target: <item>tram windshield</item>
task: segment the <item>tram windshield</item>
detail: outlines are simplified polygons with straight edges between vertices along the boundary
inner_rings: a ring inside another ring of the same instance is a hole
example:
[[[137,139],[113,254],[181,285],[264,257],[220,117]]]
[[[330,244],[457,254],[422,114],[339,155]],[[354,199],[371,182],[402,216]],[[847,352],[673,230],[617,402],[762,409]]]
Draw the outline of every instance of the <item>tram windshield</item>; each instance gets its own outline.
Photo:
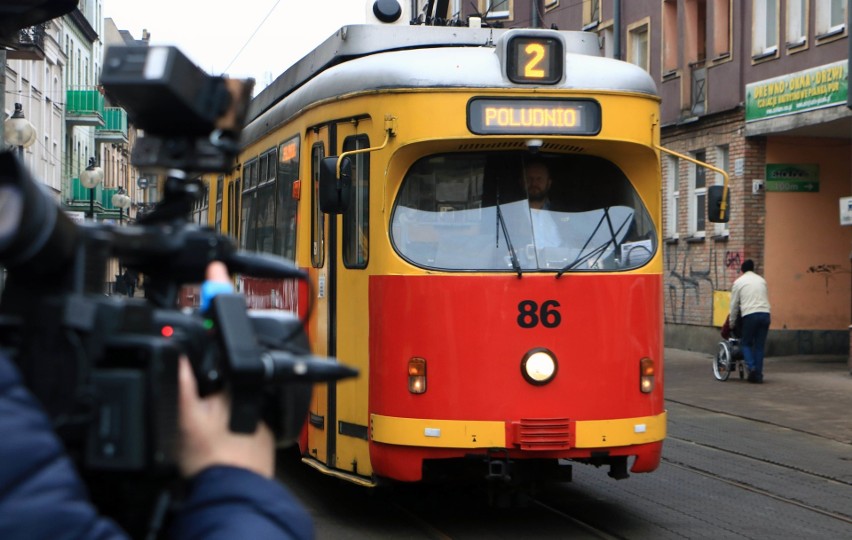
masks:
[[[446,270],[489,271],[546,271],[561,272],[626,270],[647,264],[656,250],[656,231],[646,208],[624,173],[612,163],[599,157],[574,155],[507,153],[454,153],[429,156],[415,163],[405,177],[393,212],[391,233],[394,246],[405,259],[418,266]]]

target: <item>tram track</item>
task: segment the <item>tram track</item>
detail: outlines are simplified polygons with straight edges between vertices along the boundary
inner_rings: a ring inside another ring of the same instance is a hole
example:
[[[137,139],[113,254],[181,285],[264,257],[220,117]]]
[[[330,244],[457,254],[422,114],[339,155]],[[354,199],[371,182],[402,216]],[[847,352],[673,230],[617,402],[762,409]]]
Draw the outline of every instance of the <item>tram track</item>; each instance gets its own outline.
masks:
[[[762,464],[770,465],[809,476],[815,478],[833,482],[852,487],[852,482],[844,480],[835,476],[824,474],[774,460],[752,456],[745,453],[734,450],[723,448],[719,446],[700,442],[695,440],[668,435],[666,440],[673,440],[688,444],[699,446],[703,448],[720,452]],[[678,463],[663,457],[661,461],[677,465]]]
[[[717,451],[736,456],[763,464],[768,464],[809,476],[838,483],[852,487],[852,481],[845,480],[836,476],[813,471],[796,465],[762,457],[752,456],[747,453],[694,439],[668,433],[666,439],[694,445],[711,450]],[[739,414],[734,414],[716,409],[696,405],[676,400],[666,399],[667,402],[675,403],[681,406],[725,416],[759,423],[781,429],[842,444],[848,443],[805,430]],[[663,461],[667,461],[664,456]]]
[[[568,533],[571,538],[596,540],[628,540],[630,537],[615,534],[578,517],[550,502],[528,495],[521,506],[510,506],[513,511],[524,508],[550,516],[552,520],[544,528],[529,533],[534,536],[547,537],[563,537]],[[474,504],[470,507],[468,517],[459,521],[456,517],[452,517],[447,521],[446,507],[441,507],[444,511],[422,508],[414,501],[403,498],[389,503],[395,511],[430,539],[439,540],[451,540],[472,537],[469,527],[464,521],[472,515],[482,515],[482,508]],[[479,523],[475,537],[498,537],[506,532],[499,525]],[[523,519],[540,523],[545,521],[542,516],[534,518],[528,514]],[[432,516],[432,512],[440,512]],[[484,498],[486,494],[480,493]],[[489,527],[494,527],[493,532]]]
[[[852,524],[852,517],[834,512],[788,497],[765,490],[744,482],[738,481],[686,464],[665,458],[662,461],[672,466],[739,488],[759,495],[768,497],[774,500],[799,507],[845,523]]]
[[[602,540],[627,540],[627,537],[614,535],[589,523],[579,519],[537,499],[533,499],[534,504],[563,519],[567,520],[576,526]]]
[[[841,490],[852,487],[852,481],[842,468],[825,466],[827,462],[813,462],[821,456],[841,460],[842,447],[850,445],[845,442],[803,429],[735,413],[668,399],[667,402],[685,409],[718,415],[717,429],[733,429],[733,433],[751,432],[764,433],[785,433],[791,444],[815,449],[822,445],[818,440],[824,441],[826,452],[822,454],[755,453],[753,446],[738,444],[736,438],[707,437],[699,432],[690,432],[688,421],[680,425],[676,433],[670,431],[667,435],[667,442],[693,449],[686,452],[672,452],[662,457],[662,463],[739,489],[811,512],[847,524],[852,524],[852,514],[841,505],[832,508],[830,504],[812,502],[808,494],[813,495],[820,485]],[[739,475],[720,469],[719,464],[732,463],[738,459]],[[744,470],[772,470],[776,472],[760,477],[743,474]],[[737,428],[730,422],[735,420],[758,424],[765,427]],[[772,483],[766,480],[772,477],[790,478],[790,485]],[[698,460],[694,456],[704,456]]]
[[[682,401],[666,398],[665,401],[669,403],[673,403],[681,406],[724,416],[746,420],[774,427],[781,428],[795,432],[843,444],[849,444],[850,441],[829,437],[823,434],[770,421],[740,414],[736,414],[720,409],[702,406]]]

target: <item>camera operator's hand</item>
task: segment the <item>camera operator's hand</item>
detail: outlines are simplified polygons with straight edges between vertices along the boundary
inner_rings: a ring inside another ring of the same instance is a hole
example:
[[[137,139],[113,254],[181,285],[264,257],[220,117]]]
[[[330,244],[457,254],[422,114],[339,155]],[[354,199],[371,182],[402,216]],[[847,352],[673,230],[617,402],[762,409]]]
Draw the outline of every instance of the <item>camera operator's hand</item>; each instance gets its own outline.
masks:
[[[233,433],[229,429],[230,401],[225,394],[217,394],[199,399],[195,378],[187,357],[181,357],[179,369],[180,399],[179,406],[179,417],[181,432],[181,447],[179,457],[179,462],[182,473],[185,477],[191,477],[208,467],[216,465],[225,465],[245,468],[268,478],[274,478],[275,462],[274,452],[275,446],[274,437],[270,429],[261,422],[254,434]]]
[[[246,468],[268,478],[273,478],[275,469],[275,440],[271,430],[261,422],[253,434],[234,433],[229,430],[230,401],[224,392],[203,398],[199,397],[195,378],[188,359],[184,357],[180,360],[179,373],[180,398],[179,407],[179,417],[181,432],[181,444],[179,463],[184,477],[192,477],[209,466],[224,465]],[[222,262],[212,262],[207,269],[207,284],[230,284],[227,268]]]
[[[275,465],[275,439],[270,429],[261,422],[254,434],[240,434],[229,431],[230,401],[226,392],[203,398],[199,397],[195,378],[189,360],[183,357],[179,366],[179,419],[181,431],[181,447],[178,460],[183,474],[188,480],[188,496],[171,527],[170,536],[177,539],[228,538],[248,538],[260,540],[299,539],[306,540],[314,538],[313,526],[308,514],[286,488],[274,479]],[[212,295],[232,291],[227,270],[223,263],[213,262],[207,268],[207,280],[202,288],[202,305],[207,305]]]

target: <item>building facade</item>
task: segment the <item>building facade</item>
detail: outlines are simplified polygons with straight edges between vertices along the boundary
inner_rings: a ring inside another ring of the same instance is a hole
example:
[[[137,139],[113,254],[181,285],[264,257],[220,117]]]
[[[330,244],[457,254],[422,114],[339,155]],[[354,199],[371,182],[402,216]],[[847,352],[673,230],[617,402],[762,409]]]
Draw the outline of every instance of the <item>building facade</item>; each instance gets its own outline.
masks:
[[[641,65],[655,78],[661,97],[661,136],[663,146],[725,170],[730,175],[731,219],[724,226],[706,221],[706,187],[723,181],[721,176],[670,154],[662,155],[666,324],[666,339],[668,346],[713,352],[729,306],[730,288],[743,260],[752,258],[769,283],[772,315],[768,354],[848,353],[852,298],[852,227],[852,159],[852,112],[849,95],[849,0],[478,0],[473,7],[462,4],[461,20],[480,15],[486,23],[506,27],[542,27],[597,32],[602,54]]]
[[[4,74],[5,92],[4,108],[7,117],[17,108],[22,110],[36,132],[35,141],[18,151],[36,179],[46,185],[58,204],[75,220],[93,220],[120,224],[133,221],[137,211],[158,200],[156,190],[157,182],[139,182],[140,174],[130,162],[131,149],[136,137],[133,126],[129,125],[126,111],[109,103],[99,84],[102,60],[108,45],[146,45],[148,35],[137,41],[126,32],[118,30],[110,19],[103,19],[101,0],[83,0],[71,13],[31,28],[25,28],[6,45],[5,62],[0,63]],[[104,178],[91,190],[80,182],[81,174],[91,164],[102,169]],[[133,203],[126,209],[117,206],[113,196],[125,192]],[[116,261],[105,277],[105,291],[110,292],[118,265]]]

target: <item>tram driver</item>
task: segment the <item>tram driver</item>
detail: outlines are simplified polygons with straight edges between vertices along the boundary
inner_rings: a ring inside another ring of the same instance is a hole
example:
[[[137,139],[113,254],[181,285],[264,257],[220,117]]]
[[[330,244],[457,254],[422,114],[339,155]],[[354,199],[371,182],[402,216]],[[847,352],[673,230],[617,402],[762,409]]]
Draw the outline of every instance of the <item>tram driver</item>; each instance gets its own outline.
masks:
[[[522,181],[527,197],[527,201],[529,206],[534,238],[534,245],[537,249],[552,247],[560,247],[562,243],[557,226],[551,213],[554,209],[550,197],[550,191],[552,184],[552,176],[548,164],[539,159],[524,162]]]

